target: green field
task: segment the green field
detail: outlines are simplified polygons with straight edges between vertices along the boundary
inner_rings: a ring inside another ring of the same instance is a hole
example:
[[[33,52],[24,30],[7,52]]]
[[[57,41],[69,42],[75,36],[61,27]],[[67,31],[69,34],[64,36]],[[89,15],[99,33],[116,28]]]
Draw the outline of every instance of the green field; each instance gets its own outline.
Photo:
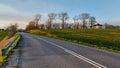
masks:
[[[8,34],[4,32],[0,32],[0,41],[4,39],[4,37]]]
[[[120,29],[63,29],[65,30],[61,29],[55,29],[57,30],[53,29],[55,30],[34,30],[30,31],[30,33],[37,34],[45,35],[48,36],[56,38],[65,40],[77,43],[82,44],[93,47],[102,49],[114,52],[119,52],[120,54]]]

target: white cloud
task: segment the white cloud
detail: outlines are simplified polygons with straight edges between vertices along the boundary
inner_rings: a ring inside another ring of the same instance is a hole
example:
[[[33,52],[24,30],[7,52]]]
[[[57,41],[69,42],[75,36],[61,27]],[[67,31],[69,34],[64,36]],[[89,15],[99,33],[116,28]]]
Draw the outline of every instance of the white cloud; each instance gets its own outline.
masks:
[[[107,23],[113,25],[120,25],[120,18],[114,18],[112,19],[106,20],[102,19],[104,20],[98,20],[98,23],[104,24]]]
[[[108,24],[109,23],[110,23],[114,25],[120,25],[120,18],[116,18],[116,19],[109,20]]]
[[[1,8],[0,13],[0,28],[5,28],[7,26],[11,24],[16,23],[18,24],[20,28],[25,28],[25,27],[28,21],[29,23],[30,19],[31,21],[32,19],[33,14],[29,13],[25,13],[17,11],[17,10],[12,7],[8,6],[9,5],[0,4],[0,10]]]
[[[63,9],[62,7],[56,4],[50,3],[50,1],[48,2],[49,1],[40,0],[36,1],[32,0],[24,0],[26,1],[21,0],[15,1],[17,0],[11,0],[13,4],[14,3],[16,4],[12,5],[14,4],[9,5],[11,4],[4,4],[0,3],[0,27],[3,27],[10,24],[10,23],[14,23],[16,22],[21,23],[21,22],[25,24],[25,26],[27,22],[27,25],[29,21],[33,20],[35,14],[40,13],[42,16],[42,18],[40,22],[43,23],[45,23],[48,18],[47,15],[47,13],[51,12],[55,12],[62,11]],[[24,27],[20,25],[20,27],[24,28]],[[36,10],[33,10],[34,9]],[[44,12],[46,13],[43,13]]]
[[[26,11],[35,12],[36,13],[37,12],[44,13],[57,12],[64,11],[65,10],[64,7],[58,4],[51,2],[53,1],[45,0],[17,0],[19,1],[15,0],[13,1],[17,3],[15,4],[17,8],[20,8],[18,10]]]
[[[28,23],[29,21],[33,20],[35,14],[34,13],[24,12],[17,11],[16,9],[10,6],[2,4],[0,4],[0,9],[3,9],[1,10],[0,11],[0,28],[3,28],[9,25],[14,23],[18,23],[20,29],[21,28],[25,28],[25,27]],[[42,19],[41,19],[40,23],[45,23],[48,18],[47,15],[47,13],[39,13],[42,15]]]
[[[3,13],[10,14],[17,14],[18,12],[13,8],[7,5],[1,4],[0,5],[0,14],[5,14]]]
[[[48,13],[54,11],[52,12],[62,11],[63,9],[63,8],[57,5],[46,2],[42,3],[44,2],[40,3],[42,5],[38,7],[34,7],[34,8],[36,11],[36,12],[31,13],[33,12],[25,12],[19,11],[13,7],[8,5],[2,4],[0,4],[0,28],[3,28],[11,24],[16,23],[19,25],[19,28],[25,28],[25,27],[28,23],[29,21],[33,20],[35,13],[37,13],[38,10],[39,11],[38,14],[39,12],[42,16],[42,18],[40,22],[41,23],[45,23],[48,18],[47,15],[47,11]],[[104,20],[98,20],[98,24],[99,23],[103,24],[106,23],[114,25],[120,25],[120,18],[115,18],[117,19],[106,20],[102,19]],[[30,8],[34,5],[36,5],[36,3],[32,0],[28,1],[30,0],[25,0],[29,3],[26,4],[26,2],[24,3],[25,2],[19,3],[19,1],[17,2],[19,5],[18,9],[19,8],[27,9],[27,7],[31,7]],[[70,19],[66,22],[74,22],[72,21],[74,20]],[[43,12],[46,11],[46,13],[40,13]],[[62,21],[57,20],[60,22]],[[22,7],[26,6],[25,7],[25,8]],[[17,0],[13,0],[15,1]],[[32,6],[31,5],[32,3]]]
[[[3,29],[8,27],[9,25],[14,24],[18,24],[19,25],[18,28],[20,28],[25,29],[25,28],[28,23],[27,23],[23,21],[0,21],[0,29],[3,28]]]

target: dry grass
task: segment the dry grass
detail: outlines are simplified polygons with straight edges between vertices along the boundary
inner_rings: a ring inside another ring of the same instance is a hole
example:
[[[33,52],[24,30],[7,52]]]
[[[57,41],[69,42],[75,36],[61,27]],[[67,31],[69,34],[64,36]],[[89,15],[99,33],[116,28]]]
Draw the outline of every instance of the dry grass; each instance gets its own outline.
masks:
[[[0,43],[0,50],[6,47],[13,39],[13,36],[12,38],[8,38],[8,36],[6,36]]]

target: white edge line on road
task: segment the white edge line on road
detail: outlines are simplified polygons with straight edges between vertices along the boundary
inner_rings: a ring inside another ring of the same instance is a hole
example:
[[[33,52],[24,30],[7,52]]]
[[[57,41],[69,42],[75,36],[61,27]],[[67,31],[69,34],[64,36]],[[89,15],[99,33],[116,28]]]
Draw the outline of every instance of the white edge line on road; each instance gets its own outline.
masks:
[[[65,48],[56,44],[46,40],[42,38],[39,38],[39,39],[49,43],[62,49],[66,52],[82,60],[98,68],[107,68],[107,67],[96,62],[85,57],[72,51]]]

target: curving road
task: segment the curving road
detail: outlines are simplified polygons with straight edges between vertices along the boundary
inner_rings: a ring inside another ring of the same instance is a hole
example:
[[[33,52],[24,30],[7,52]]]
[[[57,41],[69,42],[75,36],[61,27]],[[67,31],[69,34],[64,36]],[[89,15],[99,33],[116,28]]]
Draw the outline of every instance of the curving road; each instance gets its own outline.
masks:
[[[23,37],[23,38],[19,45],[23,45],[23,50],[22,59],[21,68],[120,68],[120,55],[104,51],[98,49],[92,48],[85,46],[73,43],[60,40],[46,37],[44,36],[39,36],[26,33],[20,33]]]

